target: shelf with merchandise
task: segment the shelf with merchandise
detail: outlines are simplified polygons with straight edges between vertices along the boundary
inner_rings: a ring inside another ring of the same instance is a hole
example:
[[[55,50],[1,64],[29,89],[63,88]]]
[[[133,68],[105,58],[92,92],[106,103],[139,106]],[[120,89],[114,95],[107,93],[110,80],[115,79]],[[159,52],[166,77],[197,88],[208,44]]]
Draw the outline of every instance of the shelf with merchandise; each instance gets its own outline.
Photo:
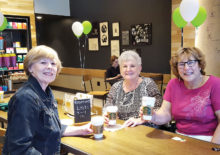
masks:
[[[3,39],[3,49],[1,50],[0,57],[0,73],[8,75],[8,74],[18,72],[23,72],[23,61],[28,51],[32,46],[31,43],[30,22],[30,17],[26,16],[25,16],[24,16],[4,15],[7,19],[8,23],[7,27],[4,31],[0,32],[0,35]],[[12,57],[13,54],[13,59]]]

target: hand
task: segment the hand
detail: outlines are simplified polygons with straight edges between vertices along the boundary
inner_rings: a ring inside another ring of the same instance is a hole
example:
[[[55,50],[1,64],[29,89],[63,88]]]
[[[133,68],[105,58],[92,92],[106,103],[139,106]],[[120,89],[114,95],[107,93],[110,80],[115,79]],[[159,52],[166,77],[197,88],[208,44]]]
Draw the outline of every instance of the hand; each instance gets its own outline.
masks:
[[[145,121],[140,118],[129,118],[128,120],[124,122],[123,126],[128,127],[135,127],[135,126],[143,124]]]
[[[93,133],[91,122],[87,124],[86,125],[80,126],[80,135],[87,135]]]
[[[121,78],[121,75],[119,74],[115,77],[120,78]]]
[[[154,109],[152,112],[152,119],[148,122],[151,122],[155,124],[157,124],[156,121],[156,111]]]
[[[106,111],[103,113],[104,121],[104,123],[108,125],[109,121],[108,115]]]

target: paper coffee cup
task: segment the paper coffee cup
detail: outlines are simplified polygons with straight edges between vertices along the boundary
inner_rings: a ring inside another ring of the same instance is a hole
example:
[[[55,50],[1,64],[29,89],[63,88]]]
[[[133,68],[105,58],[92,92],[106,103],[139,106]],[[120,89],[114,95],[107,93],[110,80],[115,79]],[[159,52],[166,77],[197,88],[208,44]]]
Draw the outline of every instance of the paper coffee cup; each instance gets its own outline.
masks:
[[[0,101],[1,103],[4,102],[4,91],[0,91]]]
[[[101,116],[95,116],[91,118],[92,130],[93,128],[94,138],[97,139],[101,139],[103,136],[103,132],[104,118]]]
[[[156,99],[153,97],[143,96],[145,97],[142,97],[143,114],[143,119],[146,120],[151,120],[152,118],[152,112]]]
[[[117,106],[109,106],[105,108],[107,109],[106,110],[108,115],[109,120],[108,124],[111,125],[116,125],[116,120],[117,116],[118,108]]]

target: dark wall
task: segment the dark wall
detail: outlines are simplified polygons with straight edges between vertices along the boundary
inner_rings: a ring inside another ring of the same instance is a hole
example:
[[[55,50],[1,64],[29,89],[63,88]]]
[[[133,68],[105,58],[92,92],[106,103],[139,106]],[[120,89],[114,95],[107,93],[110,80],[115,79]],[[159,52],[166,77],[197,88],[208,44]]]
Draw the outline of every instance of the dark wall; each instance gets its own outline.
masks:
[[[82,55],[85,51],[85,68],[100,69],[106,69],[109,65],[109,61],[111,53],[110,42],[111,39],[120,39],[120,49],[137,49],[141,54],[143,65],[142,72],[166,73],[170,73],[169,61],[171,52],[171,0],[99,0],[84,0],[76,1],[70,0],[70,5],[71,17],[44,15],[45,17],[43,21],[36,20],[37,32],[37,38],[38,44],[45,44],[51,46],[57,50],[62,61],[64,67],[80,67],[79,52],[79,48],[78,41],[72,32],[71,27],[72,23],[77,20],[80,21],[88,20],[93,23],[108,22],[109,30],[109,46],[99,46],[99,51],[95,52],[88,51],[87,48],[80,48]],[[121,32],[119,37],[112,37],[111,26],[113,22],[119,22],[120,28],[120,32],[124,30],[130,30],[132,25],[139,24],[152,23],[152,45],[138,45],[132,46],[130,41],[130,45],[126,46],[121,46]],[[84,35],[80,37],[81,43],[81,47],[84,43]]]
[[[41,44],[47,45],[55,49],[58,53],[64,67],[80,67],[79,57],[78,48],[78,41],[75,36],[74,36],[71,28],[72,24],[75,20],[73,18],[64,16],[50,15],[40,14],[36,14],[36,18],[38,16],[42,16],[41,20],[36,19],[37,44],[39,45],[43,45]]]

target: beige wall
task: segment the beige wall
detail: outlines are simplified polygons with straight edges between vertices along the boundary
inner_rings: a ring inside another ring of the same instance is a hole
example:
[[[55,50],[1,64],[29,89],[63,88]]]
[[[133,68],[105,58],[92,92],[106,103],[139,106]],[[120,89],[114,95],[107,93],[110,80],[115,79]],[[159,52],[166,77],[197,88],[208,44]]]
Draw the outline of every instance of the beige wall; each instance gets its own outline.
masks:
[[[207,11],[207,18],[205,22],[198,29],[198,34],[196,38],[196,44],[195,42],[196,47],[199,47],[205,54],[207,63],[206,72],[209,75],[214,75],[220,77],[220,0],[199,0],[201,6],[204,6]]]
[[[13,15],[24,16],[28,16],[30,17],[31,33],[32,46],[36,46],[37,45],[36,40],[36,33],[35,22],[34,7],[33,0],[0,0],[0,12],[4,13],[2,14]]]

